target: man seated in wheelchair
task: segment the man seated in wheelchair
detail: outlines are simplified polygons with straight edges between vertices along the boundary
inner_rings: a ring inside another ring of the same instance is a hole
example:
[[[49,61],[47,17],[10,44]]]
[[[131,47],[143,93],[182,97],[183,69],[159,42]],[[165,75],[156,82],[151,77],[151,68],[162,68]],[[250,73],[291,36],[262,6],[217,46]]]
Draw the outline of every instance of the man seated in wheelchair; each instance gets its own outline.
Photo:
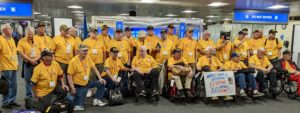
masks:
[[[269,92],[267,82],[265,82],[265,77],[269,79],[270,83],[270,89],[272,92],[273,93],[279,92],[278,88],[277,87],[277,77],[276,72],[273,68],[273,66],[269,60],[266,56],[265,53],[265,49],[263,48],[259,48],[257,52],[257,55],[254,55],[249,58],[249,67],[252,68],[256,69],[257,73],[256,79],[257,77],[259,84],[259,90],[266,94]]]
[[[147,54],[147,50],[146,46],[141,46],[139,52],[140,50],[140,54],[139,55],[134,57],[132,63],[132,68],[134,71],[132,76],[133,76],[134,81],[137,86],[137,91],[139,96],[145,97],[147,93],[148,94],[151,94],[152,97],[157,96],[159,95],[158,88],[158,82],[159,72],[158,65],[153,57]],[[147,91],[145,85],[147,84],[143,82],[145,81],[149,81],[147,85],[149,85],[150,88],[147,87],[148,90]]]
[[[197,67],[197,71],[212,72],[216,72],[225,70],[223,69],[223,65],[215,55],[216,51],[214,48],[211,48],[209,47],[207,48],[206,49],[207,54],[204,56],[200,57],[196,65]],[[224,100],[229,101],[227,100],[231,100],[234,98],[230,96],[226,96],[225,95]],[[211,99],[214,101],[216,101],[220,98],[216,97],[212,97]]]
[[[174,49],[172,53],[173,55],[172,57],[168,59],[167,64],[168,70],[170,70],[170,73],[168,73],[168,79],[175,82],[170,82],[172,83],[170,84],[175,83],[176,87],[178,90],[177,96],[180,98],[185,98],[185,93],[188,98],[192,98],[193,96],[193,95],[190,90],[191,86],[192,79],[193,77],[193,73],[191,68],[188,64],[185,58],[182,57],[182,53],[181,49],[177,48],[178,49]],[[185,86],[184,84],[185,89],[184,90],[182,84],[181,79],[182,77],[185,78]]]
[[[298,85],[297,92],[297,96],[300,96],[300,74],[299,67],[297,67],[296,63],[291,60],[291,54],[293,53],[287,50],[286,49],[283,53],[283,57],[281,61],[281,65],[283,69],[283,70],[287,70],[290,75],[289,78],[290,81],[294,81],[297,82],[297,87]]]
[[[241,61],[240,60],[240,55],[237,53],[233,52],[231,55],[231,60],[225,63],[224,65],[224,69],[227,71],[233,71],[235,76],[235,79],[240,89],[240,93],[239,91],[240,96],[245,96],[247,95],[245,91],[247,90],[247,88],[246,84],[249,84],[251,89],[253,90],[253,96],[255,97],[264,95],[263,94],[258,92],[257,87],[256,79],[255,78],[253,74],[255,73],[255,72],[254,68],[253,70],[249,68]],[[245,82],[248,81],[248,83]]]
[[[110,50],[110,57],[105,60],[104,69],[104,71],[101,76],[106,80],[106,87],[109,91],[110,90],[116,87],[122,80],[121,74],[123,74],[122,71],[130,71],[132,70],[128,68],[123,65],[120,59],[116,58],[118,57],[119,50],[115,47],[112,47]]]
[[[46,107],[52,104],[52,99],[55,94],[57,98],[57,99],[61,99],[67,96],[65,92],[69,91],[69,89],[65,84],[65,82],[63,78],[63,72],[60,66],[57,62],[53,61],[53,53],[49,50],[43,50],[41,53],[41,63],[35,67],[31,80],[33,84],[33,88],[34,98],[28,99],[26,101],[26,107],[30,109],[35,109],[40,111],[44,111]],[[56,83],[59,82],[61,83]]]

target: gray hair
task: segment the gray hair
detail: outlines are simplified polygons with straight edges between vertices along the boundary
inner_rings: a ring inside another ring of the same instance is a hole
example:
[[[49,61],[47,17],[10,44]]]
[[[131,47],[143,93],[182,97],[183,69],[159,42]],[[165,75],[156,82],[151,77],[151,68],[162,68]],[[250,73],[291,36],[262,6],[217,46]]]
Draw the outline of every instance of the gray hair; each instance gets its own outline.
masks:
[[[262,48],[262,47],[258,49],[258,51],[263,52],[265,51],[265,48]]]
[[[147,51],[147,47],[145,46],[140,46],[140,50],[142,50]]]
[[[8,28],[11,29],[11,27],[9,23],[5,23],[7,24],[3,24],[1,27],[1,31],[3,34],[4,29]]]
[[[25,30],[26,36],[28,33],[29,32],[33,32],[34,35],[35,31],[34,27],[30,26],[28,26]]]
[[[77,29],[75,27],[71,26],[68,30],[68,31],[73,30],[77,31]]]

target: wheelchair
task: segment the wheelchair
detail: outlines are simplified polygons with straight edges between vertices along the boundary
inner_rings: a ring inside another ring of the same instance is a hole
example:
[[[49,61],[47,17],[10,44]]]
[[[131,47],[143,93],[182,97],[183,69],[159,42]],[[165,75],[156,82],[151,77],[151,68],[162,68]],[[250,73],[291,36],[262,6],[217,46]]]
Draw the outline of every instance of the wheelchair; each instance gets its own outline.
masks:
[[[274,68],[277,70],[278,74],[278,81],[279,79],[278,85],[280,85],[280,93],[284,92],[290,100],[291,99],[295,99],[297,97],[296,90],[297,92],[297,87],[298,87],[296,82],[292,81],[289,80],[290,75],[287,70],[284,70],[281,65],[281,61],[283,60],[278,60],[274,62]]]
[[[145,85],[146,93],[146,99],[150,100],[152,102],[158,102],[160,99],[159,95],[153,96],[151,96],[151,92],[152,92],[150,88],[150,80],[144,79],[142,79],[143,83],[144,87]],[[130,76],[129,91],[130,89],[131,95],[133,95],[135,98],[135,102],[139,102],[139,101],[141,98],[141,96],[139,96],[139,92],[137,88],[137,86],[132,76]]]
[[[191,88],[190,90],[193,96],[194,97],[187,98],[186,96],[185,98],[181,97],[178,96],[178,90],[176,86],[176,83],[171,79],[170,81],[168,78],[168,73],[172,71],[168,69],[167,64],[167,60],[166,60],[163,65],[163,68],[166,70],[164,74],[164,82],[162,90],[162,96],[166,98],[172,102],[181,102],[185,100],[187,101],[191,101],[191,102],[195,101],[199,91],[196,84],[197,84],[194,76],[191,83]],[[186,81],[182,78],[186,78],[184,77],[180,77],[181,81]],[[181,83],[184,84],[184,83],[185,82]]]

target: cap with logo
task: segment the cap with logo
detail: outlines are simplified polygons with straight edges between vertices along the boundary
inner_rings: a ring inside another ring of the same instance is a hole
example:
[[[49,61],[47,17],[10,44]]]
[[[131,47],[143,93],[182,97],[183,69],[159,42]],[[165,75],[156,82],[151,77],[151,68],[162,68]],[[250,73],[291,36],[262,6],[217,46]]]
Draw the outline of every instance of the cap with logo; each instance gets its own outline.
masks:
[[[272,30],[269,30],[269,35],[271,33],[276,34],[278,32],[274,29],[270,29]]]
[[[230,54],[232,55],[230,57],[232,58],[241,56],[237,53],[235,52],[234,52]]]
[[[181,49],[177,48],[172,51],[173,54],[177,53],[181,53],[183,51]]]
[[[119,28],[118,29],[117,27],[116,32],[123,32],[123,30]]]
[[[149,25],[148,27],[147,25],[147,30],[153,30],[155,28],[153,26]]]
[[[114,53],[118,53],[119,51],[116,47],[112,47],[111,49],[110,47],[110,52]]]
[[[133,30],[129,27],[125,27],[125,31],[131,31]]]
[[[99,31],[95,28],[91,27],[89,30],[89,32],[96,32]]]
[[[43,27],[47,25],[43,22],[38,22],[37,26],[35,27]]]
[[[88,46],[84,45],[85,44],[80,44],[78,48],[80,51],[85,51],[89,49]]]
[[[189,28],[185,31],[189,32],[193,32],[193,28]]]
[[[160,33],[165,33],[168,32],[164,29],[162,29]]]
[[[142,30],[138,32],[138,38],[145,37],[146,37],[146,32],[143,30]]]
[[[106,25],[104,25],[100,28],[103,29],[101,30],[108,29],[110,28]]]
[[[67,25],[63,24],[62,25],[61,24],[59,28],[62,32],[63,31],[69,30],[68,29]]]
[[[172,24],[170,24],[166,27],[169,28],[174,28],[176,27]]]
[[[54,53],[52,51],[48,49],[44,49],[41,53],[41,58],[47,56],[53,56]]]
[[[288,50],[284,50],[286,51],[283,51],[283,55],[288,54],[292,54],[292,52]]]

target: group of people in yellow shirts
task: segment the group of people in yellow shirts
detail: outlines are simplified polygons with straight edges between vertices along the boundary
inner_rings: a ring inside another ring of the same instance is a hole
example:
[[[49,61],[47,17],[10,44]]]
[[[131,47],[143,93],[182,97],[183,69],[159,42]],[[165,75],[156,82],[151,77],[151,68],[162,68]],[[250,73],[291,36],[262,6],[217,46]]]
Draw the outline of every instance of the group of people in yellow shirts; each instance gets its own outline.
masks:
[[[131,27],[127,27],[124,29],[116,29],[115,37],[111,38],[108,34],[109,27],[106,25],[101,26],[101,34],[97,35],[97,29],[90,28],[89,33],[89,37],[82,41],[76,34],[76,28],[63,25],[60,26],[60,35],[51,38],[45,34],[45,23],[39,23],[36,27],[37,34],[32,26],[26,28],[26,36],[20,40],[17,46],[11,36],[12,30],[9,24],[5,24],[1,26],[2,36],[0,36],[0,69],[5,77],[9,82],[10,89],[8,94],[4,96],[2,103],[2,108],[10,108],[20,105],[15,102],[17,85],[16,80],[16,72],[18,69],[18,60],[17,53],[23,58],[23,73],[26,85],[26,98],[35,98],[45,101],[54,94],[59,94],[59,92],[70,92],[74,98],[73,102],[75,106],[74,110],[84,110],[84,99],[89,88],[97,88],[92,105],[103,106],[107,104],[103,100],[105,88],[112,89],[118,86],[121,80],[123,85],[128,86],[128,72],[132,72],[133,79],[136,83],[139,95],[146,96],[146,89],[143,83],[143,79],[148,79],[150,83],[151,96],[159,95],[158,79],[161,67],[166,63],[169,71],[168,80],[174,79],[178,90],[179,97],[192,97],[190,90],[192,79],[196,71],[237,71],[241,69],[250,67],[258,70],[257,78],[260,84],[258,89],[254,75],[246,75],[242,73],[237,74],[236,78],[241,89],[240,94],[245,96],[246,81],[250,80],[254,95],[262,95],[258,91],[268,92],[264,76],[268,74],[272,86],[271,90],[276,90],[276,75],[272,68],[272,62],[281,57],[281,50],[283,45],[280,39],[275,38],[276,30],[270,30],[268,38],[264,37],[262,30],[254,30],[252,38],[248,37],[248,30],[244,29],[238,33],[238,37],[231,41],[225,34],[221,34],[220,38],[216,43],[211,39],[209,31],[204,31],[203,36],[197,41],[192,37],[193,29],[189,27],[186,31],[185,37],[180,39],[173,33],[175,26],[169,23],[166,30],[162,30],[160,38],[154,35],[153,26],[147,26],[147,33],[143,30],[138,32],[138,38],[132,37]],[[172,72],[175,67],[181,69],[188,66],[184,88],[181,83],[180,77]],[[229,100],[233,97],[227,96],[226,99]],[[214,101],[219,97],[213,97]]]

